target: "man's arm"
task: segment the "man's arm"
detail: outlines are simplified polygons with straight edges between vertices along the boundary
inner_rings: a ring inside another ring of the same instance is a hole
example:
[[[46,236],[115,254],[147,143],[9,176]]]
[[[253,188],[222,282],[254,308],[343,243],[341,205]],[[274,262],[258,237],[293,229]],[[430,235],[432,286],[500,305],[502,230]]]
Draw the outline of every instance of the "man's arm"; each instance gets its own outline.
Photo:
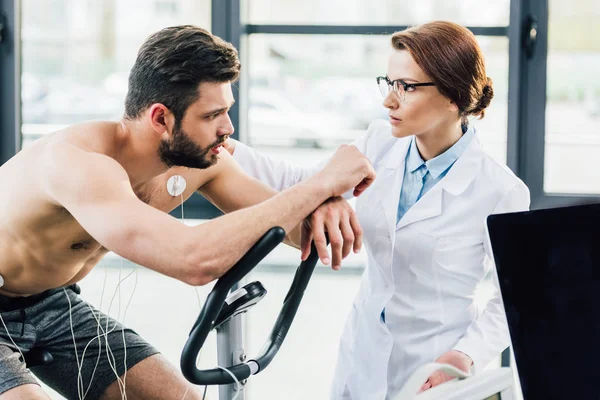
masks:
[[[54,201],[68,210],[87,232],[106,248],[136,263],[193,285],[203,285],[221,276],[245,254],[254,243],[272,226],[281,226],[287,233],[329,197],[338,195],[354,187],[356,196],[366,189],[374,178],[374,172],[367,160],[358,158],[359,154],[356,148],[346,147],[339,150],[324,171],[314,177],[287,190],[257,205],[214,219],[196,227],[187,227],[175,219],[140,201],[132,190],[128,176],[120,164],[106,156],[84,151],[72,145],[59,143],[52,146],[51,153],[45,155],[40,164],[42,180],[47,192]],[[342,171],[346,172],[344,179],[334,179]]]
[[[289,232],[287,243],[303,250],[302,259],[306,259],[313,236],[320,258],[325,265],[329,264],[329,257],[325,235],[325,229],[328,233],[332,248],[332,268],[339,269],[342,259],[346,257],[352,249],[359,251],[362,237],[362,231],[354,212],[348,203],[340,198],[329,200],[320,206],[318,210],[312,214],[310,220],[306,220]],[[199,188],[198,192],[208,199],[224,212],[228,213],[258,204],[276,195],[277,191],[246,174],[227,152],[222,152],[218,165],[219,169],[214,178]]]

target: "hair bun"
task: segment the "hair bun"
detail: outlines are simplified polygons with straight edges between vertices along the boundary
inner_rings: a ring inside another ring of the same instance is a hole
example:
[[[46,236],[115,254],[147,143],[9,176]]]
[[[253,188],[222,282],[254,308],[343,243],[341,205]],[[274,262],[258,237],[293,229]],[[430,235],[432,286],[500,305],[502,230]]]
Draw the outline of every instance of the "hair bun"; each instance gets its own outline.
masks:
[[[485,109],[489,106],[494,95],[493,84],[491,78],[487,77],[487,81],[482,90],[482,94],[477,104],[473,110],[468,114],[483,118],[485,113]]]

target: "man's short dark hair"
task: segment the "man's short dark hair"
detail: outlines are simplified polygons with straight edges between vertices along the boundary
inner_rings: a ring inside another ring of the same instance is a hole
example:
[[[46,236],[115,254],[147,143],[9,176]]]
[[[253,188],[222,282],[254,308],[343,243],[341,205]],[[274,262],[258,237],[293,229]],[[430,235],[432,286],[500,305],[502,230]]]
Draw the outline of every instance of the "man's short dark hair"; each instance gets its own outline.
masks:
[[[153,103],[163,103],[174,115],[177,121],[182,120],[188,107],[200,97],[199,86],[202,82],[218,83],[233,82],[239,77],[240,65],[237,50],[229,43],[201,28],[189,25],[182,25],[163,29],[149,37],[141,47],[129,77],[128,91],[125,102],[125,118],[135,119]]]

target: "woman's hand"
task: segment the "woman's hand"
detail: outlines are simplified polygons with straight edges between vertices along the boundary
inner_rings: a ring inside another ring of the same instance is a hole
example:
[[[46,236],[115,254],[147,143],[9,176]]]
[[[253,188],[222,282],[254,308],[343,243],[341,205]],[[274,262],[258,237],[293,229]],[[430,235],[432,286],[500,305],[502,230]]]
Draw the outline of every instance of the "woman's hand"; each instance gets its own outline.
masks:
[[[444,354],[436,360],[436,363],[449,364],[465,372],[469,372],[470,369],[473,363],[472,359],[466,354],[456,350],[452,350]],[[420,392],[424,391],[431,388],[439,385],[447,381],[454,379],[453,377],[441,371],[434,372],[421,388]]]

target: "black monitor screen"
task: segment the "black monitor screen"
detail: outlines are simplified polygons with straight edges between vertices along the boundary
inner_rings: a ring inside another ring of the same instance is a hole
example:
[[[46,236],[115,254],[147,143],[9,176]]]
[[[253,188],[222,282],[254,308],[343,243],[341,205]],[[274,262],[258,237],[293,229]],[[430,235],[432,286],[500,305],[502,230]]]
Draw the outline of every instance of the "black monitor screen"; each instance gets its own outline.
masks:
[[[540,399],[600,399],[600,291],[600,204],[489,216],[488,226],[515,357],[525,400]]]

